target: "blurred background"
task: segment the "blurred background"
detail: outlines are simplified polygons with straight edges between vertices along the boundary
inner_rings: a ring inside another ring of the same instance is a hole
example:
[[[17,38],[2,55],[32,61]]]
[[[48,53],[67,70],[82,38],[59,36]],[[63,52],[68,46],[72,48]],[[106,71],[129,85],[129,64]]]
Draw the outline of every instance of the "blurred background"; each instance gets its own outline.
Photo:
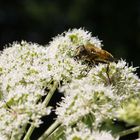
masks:
[[[139,66],[140,64],[139,60],[140,60],[140,24],[140,0],[127,1],[129,0],[69,0],[71,1],[63,0],[13,0],[11,1],[1,0],[0,5],[0,46],[2,51],[4,45],[10,43],[14,41],[19,41],[23,40],[30,41],[38,43],[42,45],[47,44],[51,39],[53,37],[71,28],[76,28],[83,27],[91,32],[92,32],[93,36],[97,36],[102,42],[103,40],[104,48],[113,54],[117,58],[122,58],[127,60],[131,65],[132,61],[134,66]],[[136,71],[138,72],[140,76],[140,70]]]
[[[93,36],[97,36],[101,40],[103,41],[104,46],[103,48],[113,54],[115,58],[119,59],[122,58],[134,66],[140,66],[140,4],[140,0],[69,0],[71,1],[65,0],[13,0],[9,1],[5,0],[0,0],[0,45],[1,51],[5,45],[13,42],[14,41],[19,41],[24,40],[38,43],[44,45],[48,43],[51,39],[53,37],[71,28],[78,28],[83,27],[91,32],[92,32]],[[39,135],[38,129],[34,134],[34,138]],[[57,101],[53,98],[52,104],[54,105]],[[140,77],[140,69],[138,69],[137,72]],[[48,122],[44,125],[49,125]],[[49,123],[52,123],[51,120]]]

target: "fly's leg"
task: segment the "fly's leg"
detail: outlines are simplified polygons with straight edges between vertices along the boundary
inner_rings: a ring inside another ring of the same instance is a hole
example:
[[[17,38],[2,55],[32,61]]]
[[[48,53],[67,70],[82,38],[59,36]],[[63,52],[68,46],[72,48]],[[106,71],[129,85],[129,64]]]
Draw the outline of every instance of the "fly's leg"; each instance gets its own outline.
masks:
[[[106,73],[107,75],[109,85],[111,85],[111,80],[109,74],[109,67],[110,63],[107,63]]]

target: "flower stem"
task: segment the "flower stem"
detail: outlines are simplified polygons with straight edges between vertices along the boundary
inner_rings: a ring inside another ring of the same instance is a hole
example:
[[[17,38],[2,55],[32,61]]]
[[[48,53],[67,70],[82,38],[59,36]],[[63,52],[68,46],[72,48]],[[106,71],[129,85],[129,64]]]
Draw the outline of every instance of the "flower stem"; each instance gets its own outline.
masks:
[[[13,132],[10,139],[10,140],[14,140],[15,139],[13,135]]]
[[[51,98],[56,90],[58,86],[58,82],[55,81],[52,88],[51,89],[43,102],[44,105],[47,106]]]
[[[138,138],[140,138],[140,129],[138,132]]]
[[[118,133],[117,135],[121,136],[119,137],[125,136],[132,133],[139,131],[140,131],[140,126],[136,126],[138,127],[134,127],[130,129],[123,131]]]
[[[55,81],[52,88],[51,88],[44,101],[43,100],[43,104],[47,107],[48,104],[50,100],[58,86],[58,82]],[[23,140],[30,140],[30,137],[35,128],[36,127],[32,124],[28,130]]]
[[[35,128],[35,126],[33,125],[31,125],[26,134],[23,140],[30,140],[30,137],[32,133]]]
[[[43,140],[49,136],[60,124],[61,123],[56,120],[44,133],[38,140]]]

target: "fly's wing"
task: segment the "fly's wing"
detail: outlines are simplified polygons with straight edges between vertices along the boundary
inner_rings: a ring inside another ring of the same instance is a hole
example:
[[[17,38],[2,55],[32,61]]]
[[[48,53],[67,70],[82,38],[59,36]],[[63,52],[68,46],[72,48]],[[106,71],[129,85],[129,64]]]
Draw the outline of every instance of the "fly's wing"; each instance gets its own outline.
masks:
[[[100,63],[104,63],[113,62],[114,61],[114,57],[108,52],[107,51],[100,48],[96,47],[95,46],[91,44],[87,44],[85,47],[85,48],[89,55],[91,59],[93,59],[95,62]]]
[[[108,53],[110,52],[104,51],[105,56],[104,54],[105,60],[106,60],[110,62],[113,62],[115,60],[113,56],[111,55],[113,54]]]
[[[90,54],[90,57],[94,58],[92,59],[99,57],[100,55],[100,53],[102,49],[94,46],[95,45],[90,44],[86,44],[88,45],[85,45],[85,49],[87,52],[89,56]]]
[[[92,62],[97,63],[108,63],[113,61],[114,59],[114,58],[110,53],[106,51],[91,44],[86,44],[88,45],[82,45],[77,48],[77,56],[76,54],[77,58],[78,58]]]
[[[99,51],[103,49],[97,47],[96,46],[91,44],[87,44],[86,46],[85,44],[85,49],[90,53],[94,53],[101,52]]]

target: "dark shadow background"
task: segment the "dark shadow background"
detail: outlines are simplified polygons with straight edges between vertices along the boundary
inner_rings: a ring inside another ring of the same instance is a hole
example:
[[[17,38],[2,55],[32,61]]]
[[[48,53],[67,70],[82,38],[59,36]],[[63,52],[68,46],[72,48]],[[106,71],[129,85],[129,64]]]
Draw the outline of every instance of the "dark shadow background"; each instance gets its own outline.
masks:
[[[100,40],[103,40],[104,48],[113,54],[117,58],[122,58],[127,60],[131,65],[132,61],[134,66],[139,66],[140,64],[140,28],[140,0],[78,0],[24,0],[10,0],[12,1],[0,0],[0,45],[2,50],[4,45],[10,43],[14,41],[19,41],[23,40],[35,42],[43,45],[48,43],[51,39],[53,37],[61,33],[70,28],[76,28],[83,27],[93,33],[94,36],[98,36]],[[140,76],[140,71],[138,68],[137,72]]]
[[[11,43],[14,41],[18,41],[25,40],[35,42],[43,45],[48,43],[51,39],[53,37],[61,33],[70,28],[75,28],[84,27],[88,30],[92,32],[94,36],[98,36],[102,41],[103,39],[104,49],[109,51],[117,58],[121,58],[126,59],[129,63],[133,62],[134,67],[140,65],[139,59],[140,59],[140,12],[140,1],[138,0],[128,1],[130,0],[69,0],[71,1],[63,0],[13,0],[11,1],[1,0],[0,5],[0,45],[2,49],[5,44]],[[140,75],[140,71],[138,70],[138,71]]]

